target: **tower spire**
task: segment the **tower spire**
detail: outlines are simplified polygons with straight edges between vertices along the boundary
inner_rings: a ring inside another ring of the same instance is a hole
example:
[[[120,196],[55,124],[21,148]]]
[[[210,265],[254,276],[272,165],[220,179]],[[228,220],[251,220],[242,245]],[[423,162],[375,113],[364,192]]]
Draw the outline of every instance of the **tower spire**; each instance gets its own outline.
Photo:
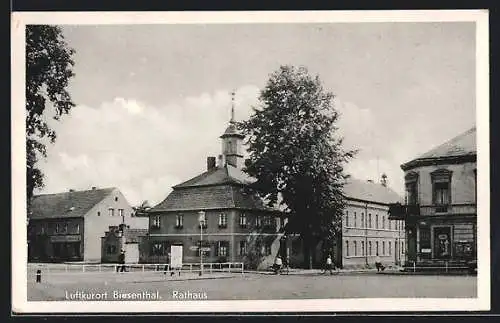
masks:
[[[235,90],[234,90],[230,93],[231,95],[231,115],[230,124],[235,123],[234,108],[235,94]]]

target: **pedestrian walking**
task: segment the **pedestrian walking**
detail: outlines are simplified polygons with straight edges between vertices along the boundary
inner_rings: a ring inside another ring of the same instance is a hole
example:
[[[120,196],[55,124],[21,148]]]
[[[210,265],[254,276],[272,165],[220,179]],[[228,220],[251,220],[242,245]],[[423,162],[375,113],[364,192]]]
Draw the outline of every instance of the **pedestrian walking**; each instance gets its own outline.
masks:
[[[325,265],[323,273],[326,273],[328,271],[330,272],[330,276],[331,274],[332,276],[334,267],[333,262],[331,255],[328,255],[325,262]]]
[[[376,255],[375,264],[377,271],[378,272],[382,271],[386,268],[385,267],[382,263],[378,253]]]
[[[275,274],[279,274],[282,268],[282,260],[280,256],[281,255],[277,255],[275,259],[275,261],[273,265],[273,269]]]
[[[119,272],[126,272],[125,263],[125,251],[122,249],[120,253],[119,258],[118,260],[120,265],[117,268],[117,273],[119,267]]]

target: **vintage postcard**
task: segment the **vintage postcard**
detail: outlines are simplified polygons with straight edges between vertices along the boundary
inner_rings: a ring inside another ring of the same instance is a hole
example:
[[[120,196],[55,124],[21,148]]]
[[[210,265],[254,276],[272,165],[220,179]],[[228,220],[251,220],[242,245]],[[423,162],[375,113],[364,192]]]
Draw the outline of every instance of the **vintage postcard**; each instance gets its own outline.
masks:
[[[184,313],[306,312],[469,311],[490,310],[489,141],[489,58],[488,11],[439,11],[167,12],[29,12],[12,14],[12,233],[12,289],[14,313],[153,312]]]

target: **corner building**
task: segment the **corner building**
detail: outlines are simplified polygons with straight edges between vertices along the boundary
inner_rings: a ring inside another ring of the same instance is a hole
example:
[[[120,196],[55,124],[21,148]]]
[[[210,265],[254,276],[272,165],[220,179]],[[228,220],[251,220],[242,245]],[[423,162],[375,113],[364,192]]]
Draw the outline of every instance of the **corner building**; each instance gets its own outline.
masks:
[[[401,166],[404,172],[406,193],[405,203],[401,205],[391,205],[391,218],[406,219],[407,248],[408,252],[407,256],[408,266],[414,263],[418,266],[432,265],[457,264],[477,260],[477,204],[476,129],[475,127]]]

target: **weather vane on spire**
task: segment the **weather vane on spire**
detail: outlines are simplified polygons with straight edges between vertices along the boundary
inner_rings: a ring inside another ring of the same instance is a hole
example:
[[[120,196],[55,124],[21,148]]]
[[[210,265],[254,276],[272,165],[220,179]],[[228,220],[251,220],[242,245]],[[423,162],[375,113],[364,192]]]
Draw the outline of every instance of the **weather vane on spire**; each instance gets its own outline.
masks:
[[[231,95],[231,116],[230,123],[235,123],[234,110],[235,93],[235,90],[234,90],[230,93]]]

